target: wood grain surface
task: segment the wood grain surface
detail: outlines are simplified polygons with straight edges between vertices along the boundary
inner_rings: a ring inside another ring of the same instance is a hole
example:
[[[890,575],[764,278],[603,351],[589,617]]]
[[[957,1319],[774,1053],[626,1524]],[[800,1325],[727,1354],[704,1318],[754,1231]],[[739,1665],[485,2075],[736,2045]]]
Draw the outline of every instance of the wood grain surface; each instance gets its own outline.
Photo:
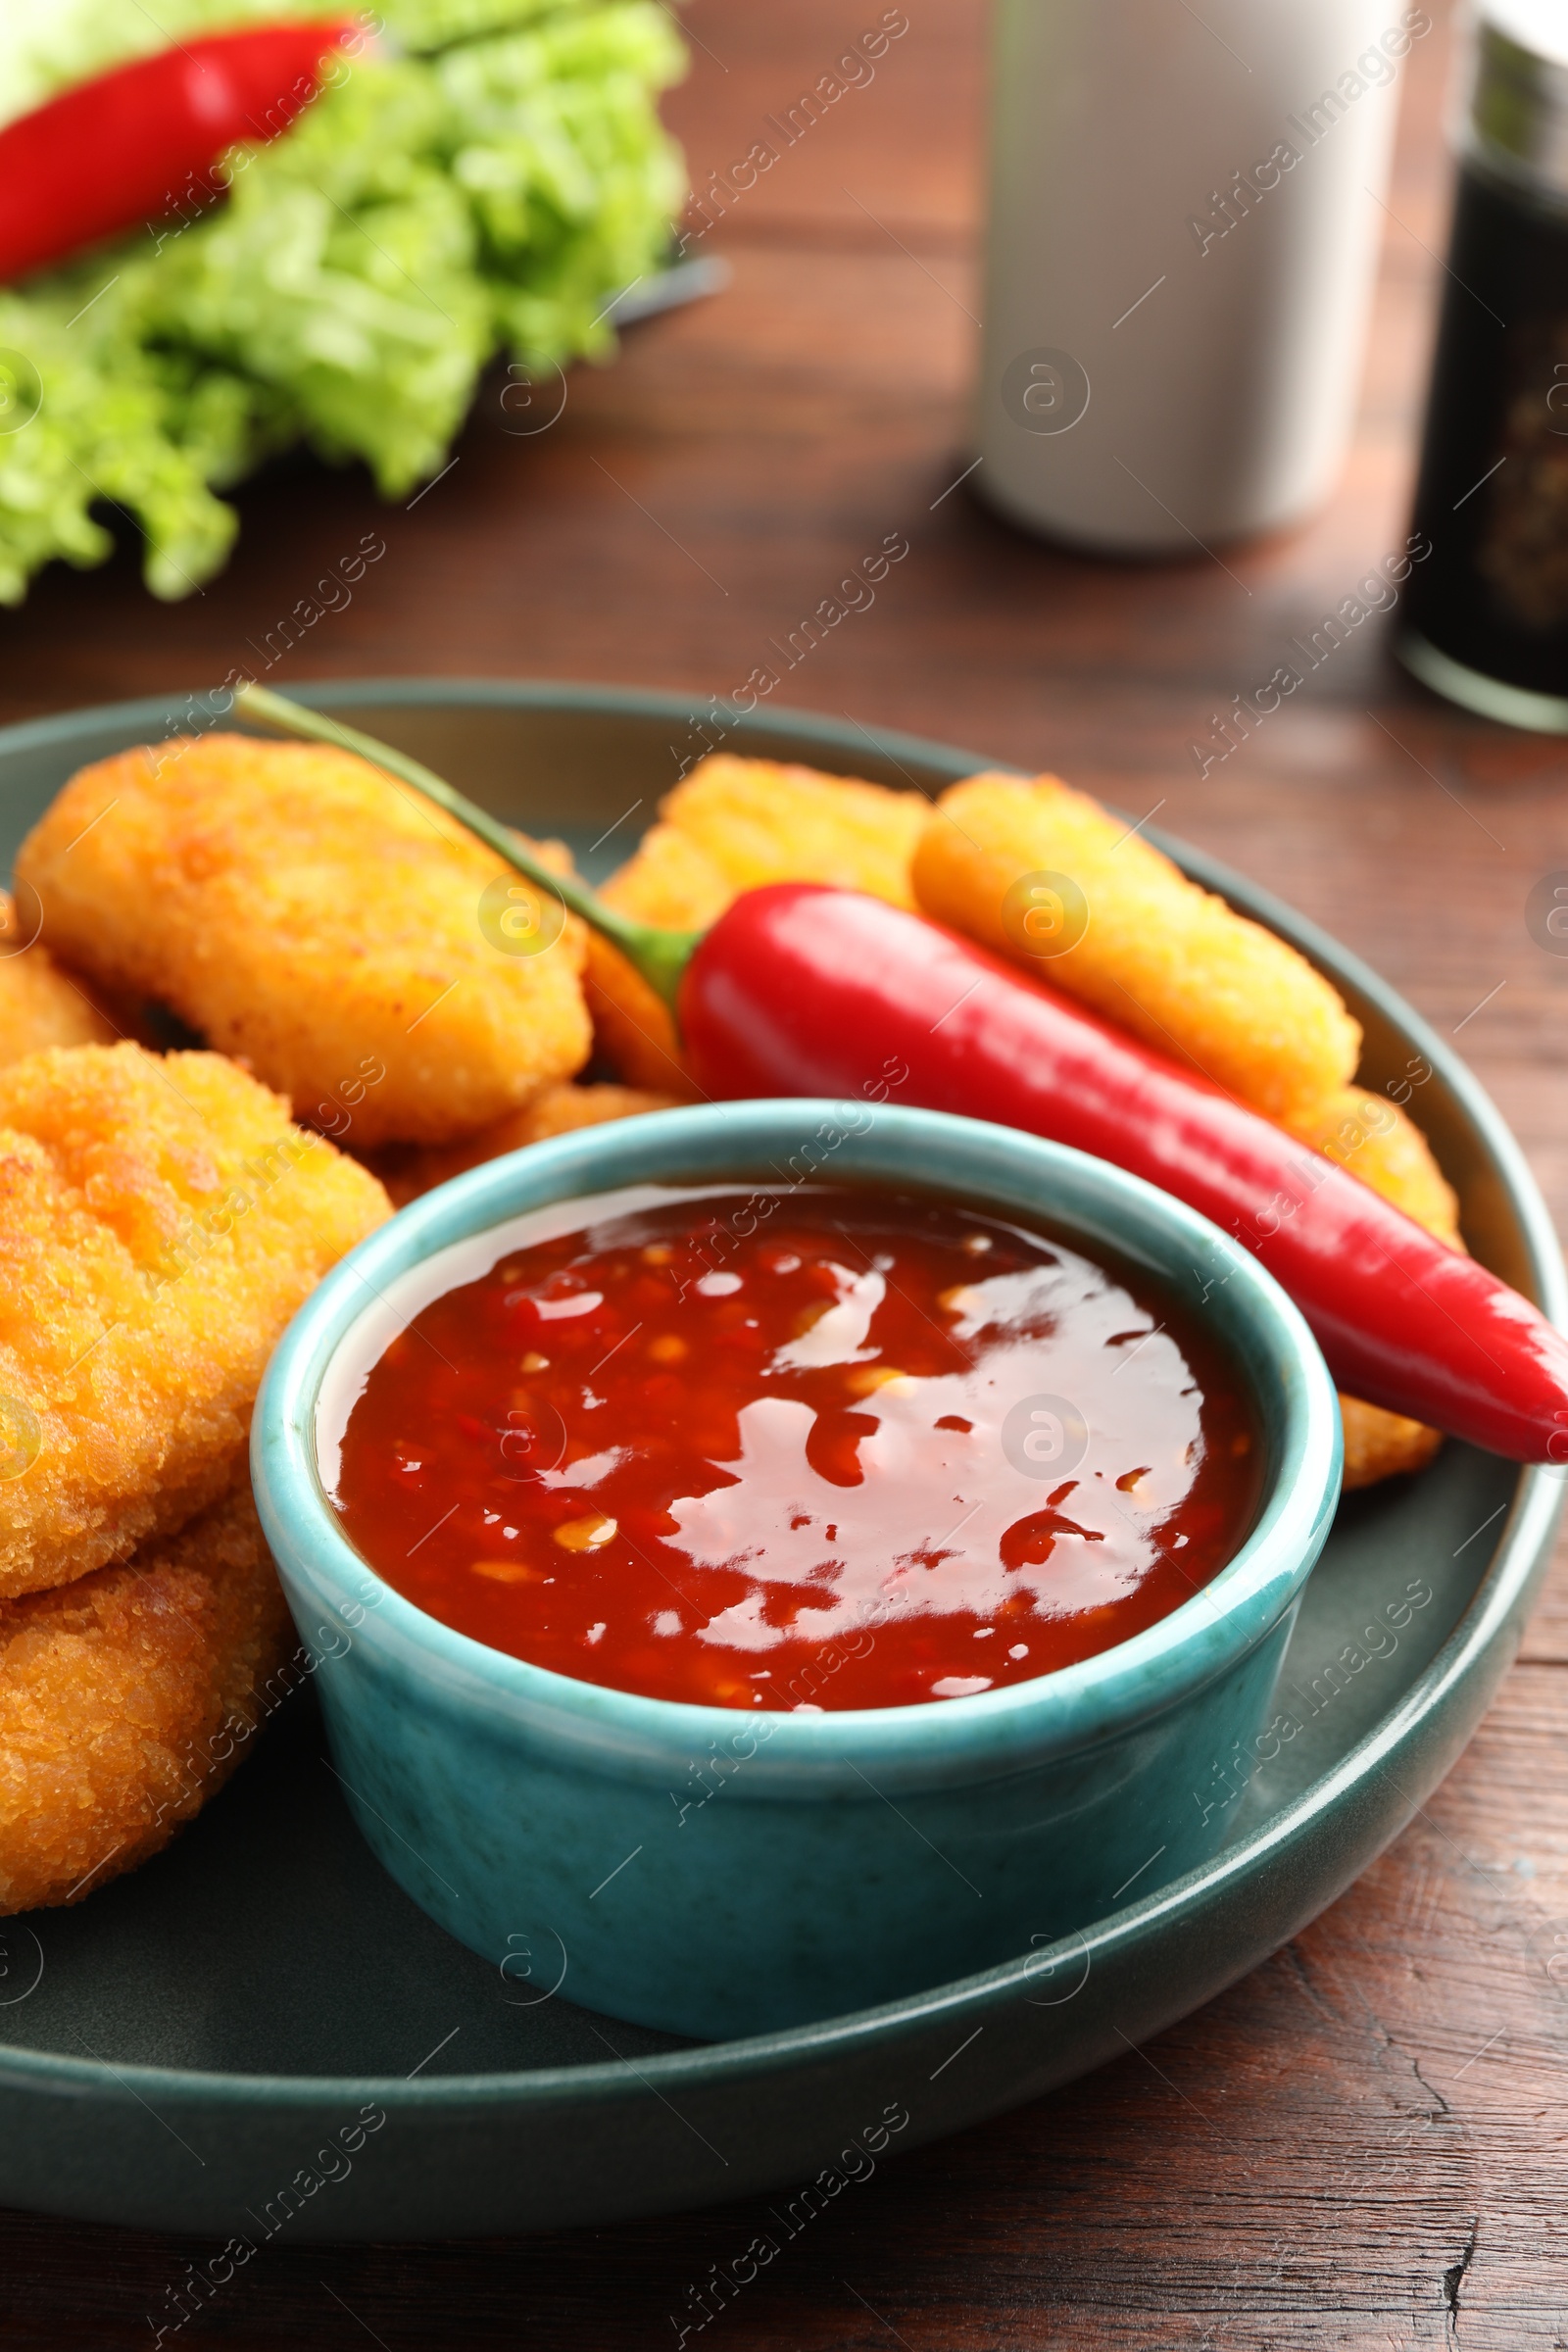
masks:
[[[282,467],[242,494],[244,535],[225,575],[174,609],[144,596],[130,548],[100,573],[52,572],[0,627],[0,718],[221,678],[368,529],[387,545],[357,590],[266,674],[273,685],[353,673],[549,675],[729,693],[889,530],[911,545],[875,599],[790,671],[776,699],[917,731],[1063,773],[1226,857],[1351,943],[1461,1045],[1518,1132],[1560,1221],[1568,1210],[1568,965],[1535,947],[1523,918],[1530,885],[1568,860],[1568,762],[1561,745],[1474,722],[1422,695],[1388,662],[1385,619],[1368,620],[1250,743],[1200,780],[1190,745],[1403,537],[1450,182],[1438,125],[1448,55],[1442,27],[1412,52],[1374,338],[1353,455],[1334,502],[1302,531],[1189,563],[1131,568],[1058,554],[993,520],[966,486],[965,393],[973,363],[983,41],[981,0],[907,0],[909,30],[696,249],[725,256],[734,281],[721,297],[635,329],[613,368],[573,371],[559,420],[526,434],[490,379],[449,474],[406,508],[379,509],[360,473]],[[1449,2346],[1511,2352],[1568,2344],[1568,1574],[1560,1572],[1495,1706],[1457,1771],[1381,1863],[1296,1943],[1187,2024],[1069,2090],[883,2170],[821,2218],[694,2342],[793,2352],[905,2346],[906,2352]],[[518,2346],[611,2352],[672,2344],[689,2290],[745,2249],[762,2210],[735,2207],[612,2231],[482,2246],[278,2250],[182,2341],[194,2348]],[[694,74],[669,106],[702,188],[881,11],[849,0],[693,0]],[[194,2247],[16,2215],[0,2217],[0,2341],[10,2348],[142,2346],[164,2288]]]

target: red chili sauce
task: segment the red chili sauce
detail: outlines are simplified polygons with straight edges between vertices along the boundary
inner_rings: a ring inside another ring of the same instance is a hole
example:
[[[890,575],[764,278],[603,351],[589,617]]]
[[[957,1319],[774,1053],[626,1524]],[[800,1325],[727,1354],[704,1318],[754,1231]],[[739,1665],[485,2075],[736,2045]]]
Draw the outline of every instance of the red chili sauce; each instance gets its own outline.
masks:
[[[775,1192],[643,1190],[571,1206],[574,1230],[504,1250],[489,1270],[426,1303],[369,1371],[346,1422],[334,1500],[351,1541],[399,1592],[450,1627],[563,1675],[664,1699],[775,1711],[884,1707],[971,1695],[1027,1681],[1120,1642],[1184,1603],[1235,1554],[1256,1517],[1263,1467],[1260,1428],[1237,1368],[1203,1326],[1140,1272],[935,1198],[800,1185]]]

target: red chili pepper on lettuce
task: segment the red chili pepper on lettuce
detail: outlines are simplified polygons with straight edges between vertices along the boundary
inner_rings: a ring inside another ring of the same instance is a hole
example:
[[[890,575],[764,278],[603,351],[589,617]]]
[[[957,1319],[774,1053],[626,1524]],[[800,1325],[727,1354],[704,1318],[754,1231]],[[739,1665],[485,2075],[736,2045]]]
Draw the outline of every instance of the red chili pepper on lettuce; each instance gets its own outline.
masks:
[[[659,120],[658,91],[680,77],[686,59],[672,14],[655,0],[375,0],[388,41],[348,40],[326,68],[324,85],[280,136],[241,136],[210,177],[229,190],[221,204],[183,194],[177,173],[162,174],[173,210],[0,290],[0,606],[21,602],[30,578],[47,562],[101,563],[115,542],[101,515],[117,507],[144,531],[147,586],[162,598],[187,595],[220,567],[239,518],[218,495],[270,454],[302,441],[328,462],[364,461],[382,497],[403,499],[445,467],[487,361],[504,352],[516,366],[493,412],[509,434],[540,429],[564,405],[564,365],[612,350],[612,297],[661,270],[687,183],[679,151]],[[199,50],[217,18],[261,17],[261,0],[0,0],[0,94],[58,92],[152,36]]]
[[[191,40],[80,83],[0,130],[0,283],[6,283],[221,190],[213,168],[229,148],[241,142],[265,142],[286,129],[320,87],[322,66],[353,28],[352,19],[285,23]]]

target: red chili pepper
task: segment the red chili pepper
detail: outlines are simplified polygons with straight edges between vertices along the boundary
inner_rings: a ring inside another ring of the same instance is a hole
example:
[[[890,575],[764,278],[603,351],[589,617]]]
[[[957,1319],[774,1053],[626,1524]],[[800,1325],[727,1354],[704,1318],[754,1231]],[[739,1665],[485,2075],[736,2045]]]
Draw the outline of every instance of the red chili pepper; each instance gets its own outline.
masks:
[[[212,168],[236,141],[267,141],[288,126],[319,87],[323,61],[354,30],[354,19],[285,23],[192,40],[83,82],[0,130],[0,284],[165,215],[180,201],[204,200],[220,191]]]
[[[1448,1249],[1353,1176],[1229,1096],[938,925],[865,895],[812,884],[778,883],[744,893],[704,936],[631,923],[574,879],[554,874],[503,824],[405,754],[261,687],[237,687],[235,708],[264,723],[358,753],[433,799],[511,863],[609,937],[678,1012],[691,1070],[704,1091],[719,1100],[799,1095],[899,1101],[1017,1128],[1087,1152],[1144,1178],[1200,1212],[1260,1258],[1303,1312],[1336,1378],[1347,1392],[1517,1460],[1568,1465],[1568,1342],[1530,1302],[1461,1252]]]
[[[896,1101],[1010,1125],[1100,1156],[1176,1196],[1254,1252],[1301,1308],[1343,1389],[1515,1460],[1568,1461],[1568,1342],[1529,1302],[1463,1253],[1448,1249],[1338,1164],[1294,1140],[1244,1104],[936,924],[860,894],[807,884],[777,884],[744,893],[697,945],[676,999],[690,1064],[700,1087],[717,1099],[817,1094],[863,1101],[879,1085]]]

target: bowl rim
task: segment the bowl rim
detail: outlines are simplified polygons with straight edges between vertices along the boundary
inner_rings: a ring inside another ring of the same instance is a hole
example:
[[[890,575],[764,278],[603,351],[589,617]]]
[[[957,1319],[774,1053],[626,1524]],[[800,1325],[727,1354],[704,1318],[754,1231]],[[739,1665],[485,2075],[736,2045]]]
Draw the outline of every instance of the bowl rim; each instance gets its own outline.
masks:
[[[1341,1491],[1342,1428],[1333,1382],[1303,1316],[1256,1259],[1200,1214],[1141,1179],[1069,1148],[1010,1129],[936,1111],[810,1098],[780,1098],[671,1109],[577,1131],[481,1164],[412,1202],[341,1260],[296,1315],[273,1355],[258,1399],[252,1434],[252,1472],[259,1513],[286,1583],[421,1679],[428,1693],[571,1750],[575,1763],[651,1776],[766,1721],[770,1731],[743,1753],[764,1755],[765,1770],[736,1776],[736,1794],[781,1795],[801,1783],[852,1791],[867,1767],[908,1788],[938,1769],[969,1778],[1085,1749],[1177,1704],[1243,1660],[1273,1631],[1296,1598],[1325,1540]],[[433,1617],[387,1583],[345,1537],[318,1476],[315,1440],[318,1401],[328,1366],[387,1285],[443,1250],[533,1209],[646,1182],[723,1182],[719,1161],[754,1179],[783,1143],[850,1110],[860,1124],[835,1173],[889,1179],[874,1155],[922,1168],[922,1187],[1020,1215],[1001,1188],[1010,1179],[1047,1195],[1034,1210],[1070,1235],[1102,1214],[1104,1247],[1182,1260],[1218,1275],[1228,1322],[1247,1327],[1274,1369],[1282,1426],[1279,1454],[1255,1524],[1238,1552],[1207,1585],[1155,1624],[1089,1659],[1000,1690],[893,1708],[750,1712],[663,1699],[574,1679],[487,1645]],[[366,1578],[381,1589],[368,1607]]]

